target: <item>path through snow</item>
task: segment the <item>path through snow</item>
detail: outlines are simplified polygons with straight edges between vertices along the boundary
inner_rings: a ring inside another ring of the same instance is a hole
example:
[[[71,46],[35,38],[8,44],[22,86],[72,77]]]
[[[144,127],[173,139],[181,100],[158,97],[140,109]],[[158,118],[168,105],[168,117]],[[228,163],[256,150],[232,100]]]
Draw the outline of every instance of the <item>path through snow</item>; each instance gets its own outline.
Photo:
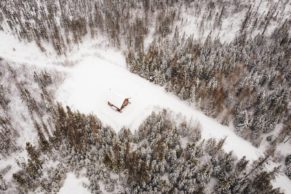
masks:
[[[244,154],[249,160],[254,160],[262,155],[262,151],[254,147],[248,142],[239,137],[227,127],[221,125],[216,121],[206,116],[173,95],[165,92],[163,88],[155,85],[136,75],[129,72],[126,68],[124,57],[121,53],[114,49],[105,49],[102,45],[94,43],[90,40],[85,44],[77,48],[66,57],[59,58],[53,55],[48,56],[43,53],[32,43],[26,43],[20,42],[10,35],[0,32],[0,38],[1,42],[0,49],[0,57],[13,62],[30,65],[40,68],[50,68],[67,73],[67,78],[57,92],[57,100],[76,109],[84,113],[94,113],[100,118],[102,122],[113,127],[117,131],[124,126],[134,130],[150,115],[152,111],[159,111],[164,108],[169,109],[180,117],[184,117],[190,121],[199,121],[201,125],[203,138],[222,138],[227,137],[224,147],[225,151],[232,151],[241,158]],[[131,97],[131,104],[125,108],[123,114],[113,111],[107,104],[107,100],[117,101],[126,97]],[[282,188],[285,193],[290,193],[291,187],[290,181],[285,175],[280,175],[274,182],[274,186],[278,186]],[[72,61],[76,65],[71,67],[64,67],[55,64],[64,64],[66,60]],[[101,39],[102,43],[107,42]]]
[[[95,113],[101,121],[118,131],[123,127],[127,127],[135,131],[141,123],[150,115],[152,111],[159,111],[165,108],[174,112],[179,118],[184,117],[190,122],[197,121],[201,124],[202,138],[227,138],[223,148],[227,152],[232,151],[239,157],[245,156],[250,160],[255,160],[263,154],[262,150],[256,148],[246,141],[238,136],[231,130],[227,127],[220,124],[215,120],[206,116],[202,113],[179,99],[175,96],[165,91],[162,87],[155,85],[144,79],[132,73],[127,70],[125,60],[122,54],[118,51],[114,49],[103,48],[99,45],[97,49],[95,44],[86,44],[79,52],[72,54],[70,58],[77,63],[70,70],[67,78],[57,93],[57,100],[78,110],[84,113]],[[286,194],[291,193],[291,181],[284,175],[280,173],[273,182],[274,187],[280,187]],[[123,113],[119,113],[111,109],[107,104],[108,100],[119,103],[126,97],[130,98],[131,104],[124,109]]]
[[[84,113],[95,113],[100,120],[105,124],[109,125],[117,131],[124,127],[136,130],[141,123],[150,115],[152,111],[157,111],[166,108],[184,117],[188,120],[197,120],[201,124],[202,130],[202,137],[207,139],[212,137],[217,138],[221,138],[228,137],[224,146],[225,151],[233,151],[236,155],[241,156],[245,155],[248,159],[253,160],[257,159],[262,153],[248,142],[239,137],[227,127],[221,125],[216,121],[206,116],[173,95],[165,92],[164,88],[153,84],[142,78],[137,75],[133,74],[126,69],[124,59],[120,58],[121,54],[108,48],[108,52],[102,50],[88,54],[77,60],[77,64],[70,70],[68,77],[60,88],[57,94],[57,100],[78,110]],[[124,109],[123,113],[116,112],[107,105],[107,100],[122,99],[127,97],[131,98],[131,104]],[[119,64],[114,62],[114,58],[121,59]]]

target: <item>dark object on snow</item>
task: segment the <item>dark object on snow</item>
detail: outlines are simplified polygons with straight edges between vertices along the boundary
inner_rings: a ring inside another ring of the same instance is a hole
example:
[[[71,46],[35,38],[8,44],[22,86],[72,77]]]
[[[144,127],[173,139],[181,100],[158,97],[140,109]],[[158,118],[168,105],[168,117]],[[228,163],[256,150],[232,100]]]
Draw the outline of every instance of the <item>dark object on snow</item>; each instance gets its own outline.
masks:
[[[125,98],[120,108],[116,106],[110,102],[108,100],[108,105],[115,109],[117,111],[121,113],[122,111],[130,102],[129,103],[129,98]]]
[[[272,135],[268,136],[267,136],[266,140],[269,142],[271,142],[273,138],[272,139]]]
[[[115,109],[116,111],[121,112],[120,108],[119,108],[110,102],[108,100],[108,105]]]
[[[129,100],[129,98],[125,98],[122,105],[120,109],[122,110],[123,109],[130,103]]]
[[[291,164],[291,154],[289,155],[285,158],[285,165],[287,166]]]

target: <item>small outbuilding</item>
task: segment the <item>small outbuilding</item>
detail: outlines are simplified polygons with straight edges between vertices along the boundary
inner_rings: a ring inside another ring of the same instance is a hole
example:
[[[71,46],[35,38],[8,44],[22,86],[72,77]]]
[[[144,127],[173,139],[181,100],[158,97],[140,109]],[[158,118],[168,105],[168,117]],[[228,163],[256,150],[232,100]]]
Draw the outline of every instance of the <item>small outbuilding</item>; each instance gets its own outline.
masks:
[[[107,104],[112,108],[117,111],[121,113],[124,108],[130,104],[129,98],[122,97],[118,95],[114,95],[110,96],[108,101]]]

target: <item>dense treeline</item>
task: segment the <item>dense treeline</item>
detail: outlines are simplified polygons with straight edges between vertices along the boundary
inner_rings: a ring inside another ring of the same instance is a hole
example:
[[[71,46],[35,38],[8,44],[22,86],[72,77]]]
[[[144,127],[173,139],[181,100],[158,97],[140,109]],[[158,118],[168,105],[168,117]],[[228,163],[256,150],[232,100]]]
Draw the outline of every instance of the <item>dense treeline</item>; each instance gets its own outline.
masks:
[[[135,53],[128,53],[127,62],[131,71],[140,75],[158,84],[165,86],[167,90],[175,93],[181,98],[196,103],[206,114],[216,117],[220,117],[223,123],[227,124],[232,121],[238,133],[258,146],[262,140],[263,134],[266,134],[274,130],[277,124],[284,123],[284,127],[279,142],[285,141],[290,135],[290,123],[291,117],[288,105],[291,99],[290,86],[291,88],[291,59],[290,47],[291,39],[288,29],[290,28],[288,23],[284,23],[279,29],[275,30],[270,39],[264,36],[260,35],[251,40],[243,40],[243,36],[238,37],[234,42],[227,44],[222,44],[218,41],[213,41],[209,38],[206,42],[202,44],[191,39],[182,40],[175,36],[173,37],[173,41],[168,41],[154,42],[147,52],[134,54]]]
[[[135,45],[137,50],[142,46],[143,36],[146,32],[145,25],[145,15],[144,10],[141,10],[142,2],[135,3],[134,1],[110,1],[93,0],[48,1],[43,0],[39,1],[34,0],[30,1],[24,1],[1,1],[2,30],[7,28],[19,37],[20,40],[36,41],[37,45],[45,52],[45,43],[51,43],[58,54],[65,54],[72,46],[81,42],[83,37],[88,34],[93,38],[98,35],[105,34],[110,38],[111,43],[115,46],[120,46],[121,37],[127,41],[129,45]],[[139,16],[134,12],[142,12]],[[147,4],[145,0],[144,4]]]
[[[207,0],[202,3],[198,0],[126,0],[122,1],[104,0],[55,0],[51,1],[39,0],[1,0],[0,5],[0,30],[12,33],[21,40],[35,42],[44,53],[50,44],[59,55],[64,55],[86,38],[106,37],[113,46],[123,49],[127,55],[127,62],[130,70],[178,95],[182,99],[194,103],[208,115],[218,118],[222,123],[233,125],[237,133],[258,147],[265,136],[272,146],[290,141],[291,117],[290,102],[291,72],[290,1],[267,0],[236,1],[230,0]],[[201,140],[198,129],[191,135],[192,128],[188,126],[175,126],[166,113],[154,114],[146,121],[134,135],[127,128],[117,134],[107,127],[102,126],[100,121],[93,116],[86,116],[55,105],[49,87],[54,84],[55,77],[46,72],[27,73],[26,69],[17,70],[0,60],[0,153],[3,157],[18,149],[16,138],[26,126],[12,119],[20,119],[32,123],[39,139],[39,146],[27,145],[27,150],[30,160],[25,164],[20,164],[22,170],[13,176],[19,185],[18,192],[24,192],[41,190],[48,193],[58,191],[66,172],[71,170],[80,171],[85,165],[90,182],[89,189],[94,193],[101,192],[99,181],[106,185],[106,191],[122,190],[126,193],[151,192],[178,192],[201,193],[215,190],[215,193],[278,193],[270,184],[274,172],[264,172],[261,167],[269,157],[262,158],[251,165],[244,159],[235,159],[231,153],[225,153],[220,149],[224,141]],[[25,114],[12,115],[19,102],[25,104]],[[291,164],[289,155],[285,159],[285,172],[291,178]],[[0,172],[0,191],[9,188],[2,178],[5,174],[5,170]],[[50,167],[46,164],[50,159],[59,160],[58,168]],[[280,133],[276,134],[273,130],[281,123]],[[111,177],[112,173],[118,173],[122,180]],[[30,83],[34,85],[39,91],[30,90]],[[191,136],[186,145],[181,140]],[[25,74],[18,77],[20,71]],[[7,84],[7,80],[13,80]]]
[[[45,51],[45,45],[50,42],[58,54],[65,54],[74,44],[79,44],[87,34],[92,38],[99,36],[106,36],[113,46],[125,48],[128,55],[128,63],[131,70],[150,80],[165,86],[183,99],[193,101],[210,116],[222,116],[223,123],[233,122],[238,133],[258,146],[262,139],[262,135],[273,130],[278,123],[286,122],[281,134],[278,139],[283,142],[290,134],[290,114],[288,110],[288,103],[290,99],[290,26],[290,3],[286,1],[254,1],[248,2],[220,0],[214,1],[207,1],[203,4],[196,0],[182,1],[165,0],[157,1],[131,1],[74,0],[64,1],[15,1],[1,1],[0,6],[1,29],[8,29],[21,39],[36,42],[39,47]],[[183,26],[191,19],[199,21],[193,24],[193,29],[199,29],[192,33],[195,38],[187,37],[183,33]],[[221,43],[219,33],[227,30],[237,35],[231,43]],[[153,43],[145,50],[145,40],[152,28]],[[238,16],[243,17],[235,21],[227,28],[230,19]],[[277,137],[272,137],[272,142]]]
[[[117,134],[110,128],[103,126],[99,120],[93,115],[85,115],[72,111],[69,107],[65,109],[59,105],[55,108],[57,112],[54,122],[56,130],[53,136],[44,141],[40,138],[39,146],[33,146],[28,142],[26,147],[29,157],[28,163],[22,164],[22,170],[12,175],[17,183],[20,192],[36,191],[48,193],[57,192],[60,188],[66,173],[73,170],[77,173],[86,168],[86,176],[90,181],[88,187],[92,193],[102,193],[100,184],[104,184],[107,192],[137,193],[148,192],[158,192],[175,193],[179,192],[190,193],[203,193],[207,192],[224,193],[260,193],[281,193],[278,189],[273,189],[270,182],[274,177],[278,169],[267,172],[262,169],[271,153],[251,163],[244,158],[238,159],[230,153],[225,153],[222,149],[225,140],[216,141],[215,139],[201,140],[199,125],[190,127],[185,121],[178,125],[172,121],[170,114],[165,111],[158,113],[153,113],[140,127],[136,133],[132,134],[130,130],[124,129]],[[58,161],[57,166],[48,166],[47,163],[51,163],[50,159]]]
[[[22,139],[21,137],[23,132],[26,133],[27,127],[33,127],[38,134],[44,133],[45,138],[50,135],[54,129],[50,124],[54,110],[53,109],[53,97],[54,91],[50,88],[54,88],[56,83],[60,79],[57,73],[41,71],[32,71],[26,67],[22,66],[15,68],[13,63],[9,63],[3,60],[0,63],[0,139],[1,137],[0,146],[0,156],[5,157],[17,150],[19,150],[24,142],[19,142],[18,138]],[[39,130],[42,125],[43,131]]]
[[[189,26],[194,30],[189,34],[194,34],[197,39],[203,40],[208,34],[212,34],[216,37],[221,37],[220,31],[224,32],[241,33],[249,34],[249,38],[257,34],[269,34],[273,27],[282,25],[286,20],[290,14],[288,8],[288,0],[284,1],[276,1],[272,0],[264,1],[252,1],[248,2],[240,1],[218,0],[208,0],[203,3],[197,0],[189,0],[185,1],[177,0],[137,0],[114,1],[112,0],[55,0],[51,1],[39,0],[24,1],[20,0],[4,0],[0,2],[0,30],[10,31],[22,40],[35,41],[40,48],[45,52],[47,43],[51,44],[58,54],[64,54],[70,50],[72,46],[81,42],[83,38],[87,35],[93,38],[97,36],[106,36],[113,45],[118,47],[123,46],[132,49],[136,52],[144,51],[144,41],[152,28],[153,34],[156,38],[165,38],[174,31],[175,27],[182,30],[189,20],[196,21]],[[238,18],[232,22],[233,17]]]

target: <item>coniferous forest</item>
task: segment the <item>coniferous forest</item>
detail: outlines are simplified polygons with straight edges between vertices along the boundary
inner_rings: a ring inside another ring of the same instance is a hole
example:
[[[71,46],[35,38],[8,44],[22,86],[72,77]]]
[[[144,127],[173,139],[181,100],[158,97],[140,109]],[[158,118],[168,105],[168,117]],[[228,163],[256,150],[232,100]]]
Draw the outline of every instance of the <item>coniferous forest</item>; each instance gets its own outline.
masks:
[[[86,114],[70,106],[59,103],[55,98],[58,88],[66,78],[66,74],[53,68],[43,70],[7,59],[0,54],[0,164],[0,193],[58,193],[62,187],[69,172],[86,177],[89,181],[84,187],[91,193],[167,193],[270,194],[288,193],[273,183],[279,174],[286,176],[291,182],[291,151],[286,149],[291,149],[291,0],[204,0],[63,0],[0,0],[0,32],[8,33],[21,42],[34,44],[43,54],[49,56],[52,52],[57,57],[68,57],[70,52],[82,46],[85,41],[105,37],[108,45],[121,51],[125,58],[128,70],[156,85],[163,87],[165,91],[223,125],[229,127],[236,135],[250,143],[254,148],[263,151],[257,159],[252,160],[224,149],[228,138],[204,138],[200,121],[191,122],[184,118],[177,118],[172,110],[165,108],[151,112],[136,130],[125,127],[117,131],[102,121],[97,114]],[[22,153],[23,157],[15,159],[17,167],[4,163],[18,153]],[[23,132],[31,128],[35,133],[25,140]]]

